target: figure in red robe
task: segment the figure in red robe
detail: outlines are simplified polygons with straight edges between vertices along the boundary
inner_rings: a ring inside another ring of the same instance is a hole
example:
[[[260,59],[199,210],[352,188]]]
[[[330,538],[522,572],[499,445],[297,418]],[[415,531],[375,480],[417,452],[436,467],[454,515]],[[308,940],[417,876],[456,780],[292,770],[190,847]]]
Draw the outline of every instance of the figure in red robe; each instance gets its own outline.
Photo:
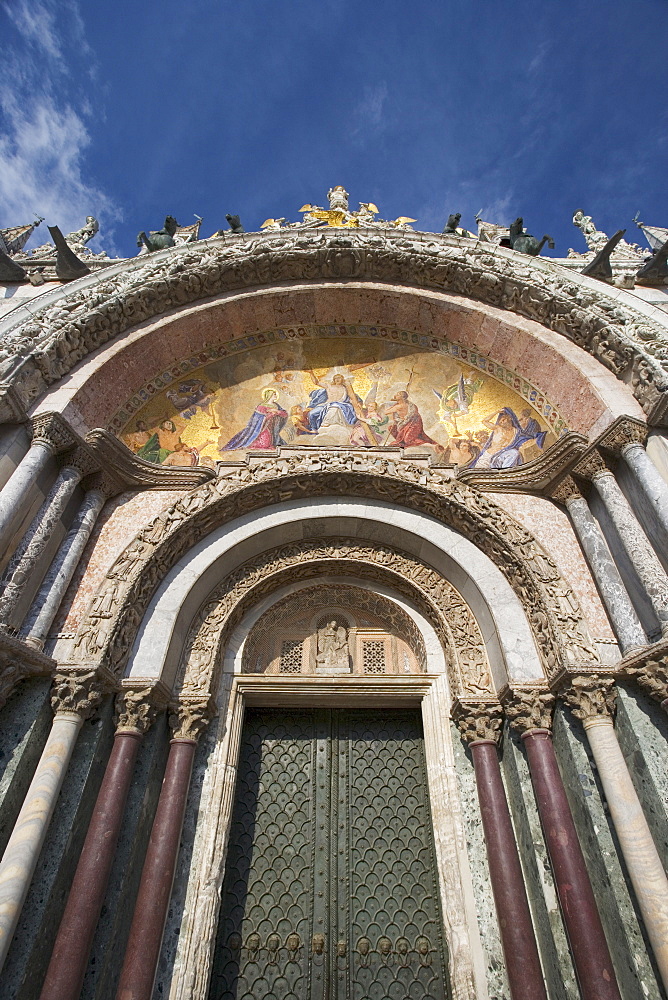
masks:
[[[384,413],[392,417],[392,423],[390,427],[390,433],[396,444],[406,448],[422,445],[434,445],[438,450],[442,447],[424,432],[422,418],[416,405],[409,400],[408,393],[400,390],[392,399],[393,404],[385,408]]]

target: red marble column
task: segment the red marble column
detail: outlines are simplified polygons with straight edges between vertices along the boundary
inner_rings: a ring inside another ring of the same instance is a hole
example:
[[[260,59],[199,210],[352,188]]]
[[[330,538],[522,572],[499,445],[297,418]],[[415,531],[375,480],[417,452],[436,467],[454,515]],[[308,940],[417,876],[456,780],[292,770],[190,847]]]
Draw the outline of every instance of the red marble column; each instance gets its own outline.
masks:
[[[556,758],[549,729],[530,729],[521,736],[525,744],[534,791],[554,874],[558,894],[581,993],[585,1000],[621,1000],[610,954]]]
[[[41,1000],[71,1000],[79,997],[94,935],[105,895],[123,818],[126,800],[142,735],[138,732],[122,731],[116,734],[111,753],[79,860],[57,936],[41,995]]]
[[[194,755],[197,744],[194,739],[176,738],[171,741],[169,755],[143,869],[116,1000],[151,1000],[154,982],[175,869]]]
[[[513,1000],[546,1000],[546,992],[519,857],[499,765],[496,743],[493,739],[481,739],[469,743],[474,765],[493,893],[499,923],[509,985]]]

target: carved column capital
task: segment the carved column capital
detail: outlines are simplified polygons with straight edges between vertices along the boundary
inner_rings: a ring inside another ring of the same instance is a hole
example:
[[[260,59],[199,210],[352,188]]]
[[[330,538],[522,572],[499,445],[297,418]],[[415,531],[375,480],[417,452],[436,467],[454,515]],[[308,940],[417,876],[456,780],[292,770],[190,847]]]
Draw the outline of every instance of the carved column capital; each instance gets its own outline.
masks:
[[[594,448],[584,456],[584,457],[575,467],[573,471],[582,478],[593,481],[598,477],[602,475],[612,474],[611,470],[603,457],[598,450]]]
[[[122,732],[134,732],[143,736],[152,725],[159,711],[166,707],[166,702],[158,697],[152,684],[139,688],[124,688],[116,695],[114,719],[117,733]]]
[[[55,715],[76,715],[85,720],[92,716],[100,704],[106,689],[105,683],[101,680],[97,671],[93,670],[68,672],[58,671],[54,676],[53,685],[51,695],[51,704]]]
[[[76,436],[65,420],[58,413],[41,413],[32,418],[32,443],[42,443],[51,449],[54,454],[58,454],[71,450],[77,443]]]
[[[81,479],[91,476],[101,471],[100,463],[91,451],[85,447],[80,445],[64,459],[61,464],[75,468],[79,473]]]
[[[612,676],[593,673],[581,675],[569,675],[559,692],[559,696],[566,702],[575,716],[582,721],[599,717],[614,717],[616,698],[615,680]]]
[[[215,717],[217,710],[215,703],[212,698],[192,697],[194,698],[181,697],[177,703],[171,707],[169,723],[174,739],[191,740],[197,742],[211,720]]]
[[[574,499],[580,499],[582,495],[574,479],[570,476],[566,476],[551,490],[551,498],[567,506],[568,501]]]
[[[631,417],[624,416],[619,418],[606,430],[597,443],[598,447],[617,455],[623,455],[625,448],[631,445],[645,445],[648,433],[648,425]]]
[[[483,701],[475,702],[456,699],[452,708],[452,717],[458,727],[465,742],[469,743],[479,740],[491,740],[498,743],[501,736],[503,721],[503,712],[499,702]]]
[[[540,729],[551,730],[555,699],[554,695],[546,688],[514,686],[505,690],[502,695],[502,702],[504,711],[512,729],[521,734],[534,729]]]

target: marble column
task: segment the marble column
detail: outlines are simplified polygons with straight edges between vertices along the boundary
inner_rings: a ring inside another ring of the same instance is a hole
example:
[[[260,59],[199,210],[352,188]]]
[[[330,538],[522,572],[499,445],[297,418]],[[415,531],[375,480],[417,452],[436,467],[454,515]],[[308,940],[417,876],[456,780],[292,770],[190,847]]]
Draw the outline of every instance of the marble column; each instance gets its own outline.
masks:
[[[591,452],[576,468],[576,473],[590,479],[600,496],[612,520],[632,564],[650,600],[655,613],[660,623],[664,634],[668,633],[668,577],[647,537],[615,479],[614,474],[597,452]]]
[[[500,769],[497,748],[503,721],[500,705],[457,703],[453,710],[453,716],[469,746],[473,760],[491,881],[512,1000],[547,1000],[544,982],[520,860]]]
[[[68,465],[60,470],[57,479],[9,563],[5,573],[6,582],[0,600],[0,623],[6,626],[14,626],[14,615],[26,582],[37,569],[40,560],[72,496],[82,477],[82,471],[74,465]]]
[[[86,494],[84,500],[70,529],[48,571],[24,623],[21,635],[29,645],[42,649],[65,593],[73,576],[106,498],[105,492],[100,489],[91,489]]]
[[[609,615],[615,634],[624,653],[647,645],[647,638],[618,569],[611,555],[604,537],[584,498],[571,477],[566,477],[553,492],[553,498],[565,504],[589,566]]]
[[[5,549],[11,542],[13,532],[24,514],[26,498],[35,481],[45,468],[53,456],[74,446],[75,440],[66,423],[56,414],[43,414],[33,418],[33,434],[31,446],[5,485],[0,493],[0,551]]]
[[[649,939],[664,986],[668,989],[668,881],[614,730],[613,719],[615,699],[614,680],[609,677],[594,675],[570,676],[568,686],[563,689],[562,696],[572,710],[574,715],[582,721],[594,758],[621,850],[635,893]]]
[[[76,674],[56,674],[51,702],[55,713],[50,734],[0,864],[0,968],[4,964],[32,878],[77,737],[84,720],[92,713],[101,699],[93,670]]]
[[[153,719],[155,710],[150,700],[150,690],[124,690],[117,698],[117,726],[113,746],[63,914],[41,994],[41,1000],[72,1000],[80,995],[94,935],[104,900],[124,815],[126,801],[140,744]]]
[[[554,751],[551,736],[551,711],[554,699],[547,691],[514,688],[504,699],[504,707],[513,727],[520,732],[526,750],[531,777],[546,844],[552,865],[558,896],[576,973],[582,996],[588,1000],[621,1000],[613,965],[585,862]]]
[[[646,424],[628,417],[617,420],[600,440],[600,446],[621,456],[630,469],[664,528],[668,533],[668,485],[649,456],[644,446],[649,429]]]
[[[211,705],[208,700],[194,699],[188,702],[180,702],[174,715],[170,721],[174,732],[162,786],[145,859],[117,993],[116,1000],[151,1000],[175,869],[194,756],[199,736],[212,717]]]

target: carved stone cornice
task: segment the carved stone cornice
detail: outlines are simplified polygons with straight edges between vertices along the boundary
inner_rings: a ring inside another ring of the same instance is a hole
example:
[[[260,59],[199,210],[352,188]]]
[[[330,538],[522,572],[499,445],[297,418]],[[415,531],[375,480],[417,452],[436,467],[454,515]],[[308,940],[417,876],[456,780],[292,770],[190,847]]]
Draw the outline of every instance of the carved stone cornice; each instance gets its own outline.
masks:
[[[574,479],[570,476],[567,476],[554,485],[550,491],[552,499],[567,506],[569,500],[581,499],[582,495]]]
[[[143,528],[111,567],[76,636],[71,654],[74,662],[101,662],[116,675],[120,674],[148,603],[161,579],[187,550],[225,521],[284,500],[336,495],[358,496],[405,504],[450,525],[490,556],[518,594],[530,620],[550,678],[564,667],[601,662],[570,586],[561,578],[559,570],[531,533],[486,496],[443,474],[439,469],[418,468],[383,457],[320,451],[317,456],[290,456],[237,465],[212,482],[184,496]]]
[[[488,469],[462,469],[457,472],[457,479],[479,490],[497,492],[550,492],[550,487],[564,471],[570,468],[590,445],[586,436],[575,432],[570,432],[563,435],[539,458],[513,469],[504,470]]]
[[[559,697],[564,700],[571,710],[574,716],[582,721],[599,717],[614,718],[616,698],[615,677],[598,673],[577,675],[570,675],[559,689]]]
[[[639,444],[644,445],[647,439],[649,429],[646,423],[627,416],[619,416],[600,437],[596,443],[598,447],[615,455],[623,455],[626,446],[633,444]]]
[[[512,729],[521,734],[534,729],[542,729],[551,730],[555,701],[554,695],[545,686],[527,685],[515,685],[506,688],[500,693],[503,709]]]
[[[558,264],[486,244],[447,236],[376,228],[329,232],[298,227],[229,239],[212,239],[132,259],[79,287],[46,297],[45,303],[31,302],[30,311],[18,306],[0,325],[0,337],[7,355],[1,366],[4,380],[13,382],[25,400],[34,400],[88,354],[134,326],[165,313],[226,292],[305,280],[349,279],[391,283],[448,292],[504,309],[535,321],[581,346],[617,375],[630,369],[633,391],[647,412],[664,417],[668,379],[663,367],[667,322],[643,301],[576,274]]]
[[[124,732],[138,733],[143,736],[151,726],[159,712],[163,711],[168,706],[168,697],[160,684],[153,683],[135,687],[125,682],[116,696],[114,719],[117,733]]]
[[[600,453],[596,445],[590,449],[576,465],[572,471],[578,476],[584,479],[594,481],[598,476],[612,474],[610,469],[604,458]]]
[[[120,489],[183,490],[196,488],[215,478],[215,471],[204,467],[185,468],[167,467],[144,461],[135,455],[110,432],[99,428],[91,430],[86,436],[86,443],[91,449],[109,478],[113,476],[119,483]]]
[[[32,418],[32,442],[44,444],[50,448],[53,453],[57,455],[69,451],[75,447],[79,439],[59,413],[51,412],[38,414]]]
[[[503,710],[497,700],[474,701],[455,699],[451,712],[452,719],[456,723],[465,742],[469,743],[479,740],[492,740],[498,744],[501,737],[503,724]]]
[[[24,423],[28,419],[22,399],[19,393],[11,383],[2,383],[0,386],[0,424]]]
[[[190,697],[181,696],[176,704],[172,706],[169,717],[169,724],[172,731],[172,738],[198,741],[203,733],[217,713],[217,708],[212,698]]]
[[[72,671],[58,670],[54,676],[51,697],[51,704],[55,715],[75,715],[85,720],[91,717],[99,706],[105,694],[111,690],[109,680],[97,670],[76,670]]]
[[[650,697],[661,704],[668,711],[668,641],[664,639],[658,643],[625,657],[617,666],[619,676],[633,681]]]
[[[11,693],[20,681],[30,676],[51,676],[56,668],[56,661],[19,639],[13,637],[0,629],[0,708],[4,705]]]

